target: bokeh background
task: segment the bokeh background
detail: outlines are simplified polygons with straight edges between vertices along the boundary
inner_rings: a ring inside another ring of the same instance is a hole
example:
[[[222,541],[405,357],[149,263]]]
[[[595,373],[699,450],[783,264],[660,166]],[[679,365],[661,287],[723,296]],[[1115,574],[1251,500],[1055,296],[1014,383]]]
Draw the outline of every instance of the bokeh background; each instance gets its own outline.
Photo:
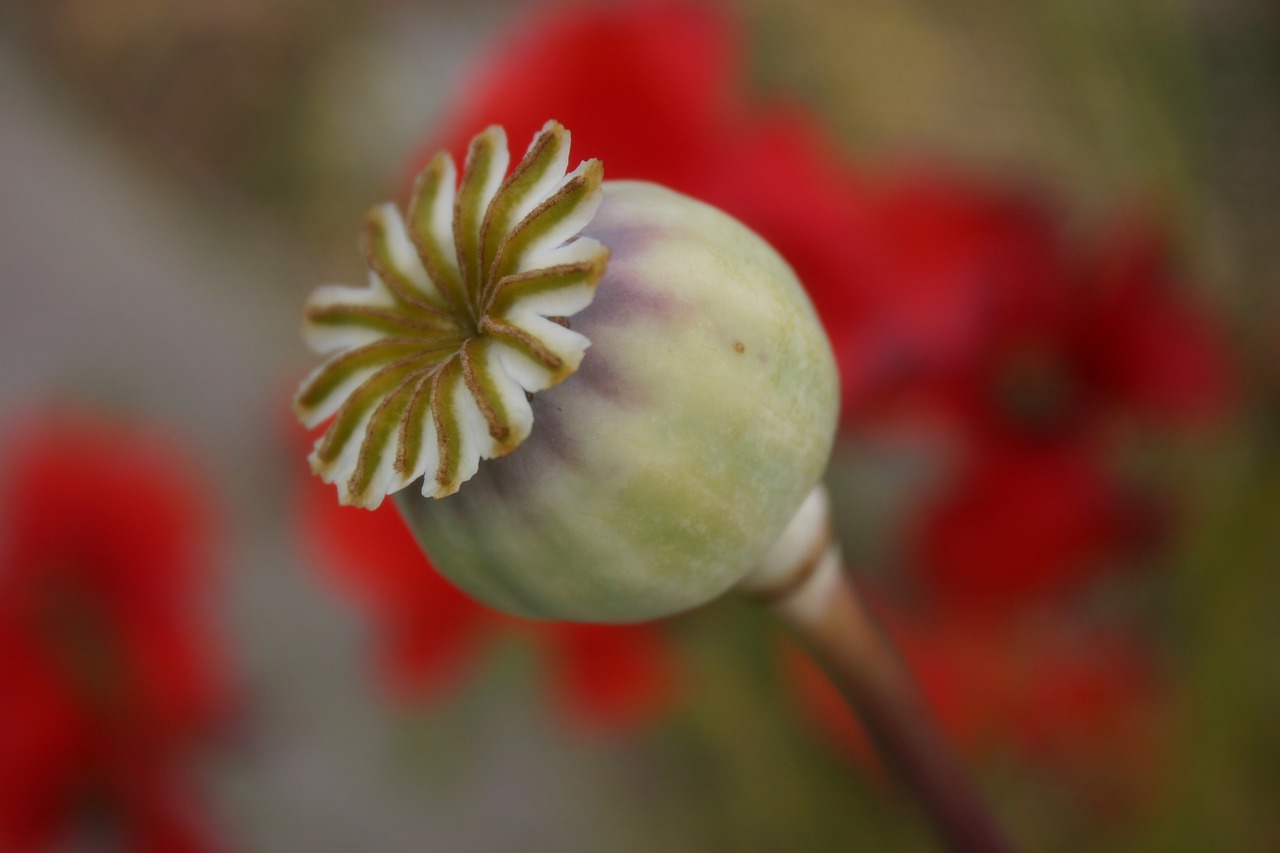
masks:
[[[829,477],[847,560],[916,673],[932,708],[1012,834],[1026,850],[1280,850],[1280,166],[1280,9],[1265,0],[824,0],[560,5],[500,0],[8,0],[0,11],[0,850],[331,851],[931,850],[934,843],[918,813],[898,795],[825,684],[754,606],[730,599],[657,625],[611,628],[529,624],[483,611],[437,579],[390,514],[345,510],[305,472],[306,437],[288,412],[292,388],[311,363],[297,336],[300,303],[318,282],[362,280],[357,224],[368,205],[404,195],[414,165],[499,119],[517,147],[548,116],[570,125],[578,156],[602,156],[608,176],[655,178],[726,207],[771,239],[802,275],[833,338],[845,383],[845,414]]]

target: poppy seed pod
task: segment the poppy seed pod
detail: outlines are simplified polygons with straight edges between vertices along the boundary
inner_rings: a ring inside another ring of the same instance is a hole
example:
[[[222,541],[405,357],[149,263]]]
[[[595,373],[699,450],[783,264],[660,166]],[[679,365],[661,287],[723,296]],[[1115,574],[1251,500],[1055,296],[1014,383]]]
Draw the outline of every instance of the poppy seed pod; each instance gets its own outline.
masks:
[[[588,161],[566,175],[569,133],[550,121],[508,176],[505,136],[493,127],[473,141],[458,188],[449,156],[438,155],[419,178],[405,223],[391,207],[376,208],[365,227],[370,286],[320,288],[309,301],[304,331],[311,344],[331,357],[304,382],[295,406],[310,425],[334,418],[310,460],[345,502],[374,507],[389,492],[436,567],[470,595],[503,611],[531,617],[613,623],[656,618],[703,604],[729,589],[756,566],[818,480],[829,455],[838,409],[838,380],[829,345],[804,291],[785,262],[751,230],[712,207],[653,184],[603,181],[599,162]],[[423,488],[399,491],[421,476]]]

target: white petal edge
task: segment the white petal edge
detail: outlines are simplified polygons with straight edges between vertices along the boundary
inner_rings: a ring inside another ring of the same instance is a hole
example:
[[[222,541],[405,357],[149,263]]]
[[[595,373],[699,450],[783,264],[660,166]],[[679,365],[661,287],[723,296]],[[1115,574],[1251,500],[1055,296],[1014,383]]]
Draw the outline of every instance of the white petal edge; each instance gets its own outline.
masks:
[[[519,223],[563,183],[568,167],[571,144],[571,134],[566,128],[562,135],[562,140],[554,158],[544,173],[526,192],[524,196],[512,211],[512,223]],[[536,147],[544,136],[548,135],[557,124],[555,121],[547,121],[526,150],[526,155]]]
[[[313,291],[304,305],[304,317],[312,310],[340,305],[393,309],[396,303],[394,298],[377,275],[370,271],[368,287],[355,287],[335,284],[320,286]],[[314,353],[327,354],[341,350],[354,349],[387,337],[384,331],[356,326],[338,326],[316,323],[304,318],[302,328],[303,341]]]
[[[521,255],[516,271],[524,272],[553,265],[548,259],[550,253],[565,244],[578,234],[589,224],[603,201],[603,187],[598,188],[581,200],[574,208],[570,214],[527,245]],[[552,192],[556,192],[566,184],[578,177],[597,161],[589,160],[582,163],[558,182]],[[515,228],[520,228],[529,217],[525,216]]]
[[[412,284],[420,296],[437,305],[444,303],[435,285],[430,279],[425,268],[409,235],[405,221],[394,203],[385,203],[375,208],[375,215],[382,219],[391,265]]]

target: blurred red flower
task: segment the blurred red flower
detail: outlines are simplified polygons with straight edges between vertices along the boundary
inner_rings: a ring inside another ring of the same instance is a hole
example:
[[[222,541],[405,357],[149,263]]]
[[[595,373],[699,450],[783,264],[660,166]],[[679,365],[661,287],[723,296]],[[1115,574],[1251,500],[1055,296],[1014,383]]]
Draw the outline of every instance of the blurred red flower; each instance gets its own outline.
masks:
[[[194,475],[186,459],[160,435],[87,415],[51,413],[22,422],[6,436],[2,453],[5,474],[0,509],[0,717],[0,846],[7,850],[59,849],[71,838],[107,836],[126,849],[148,851],[206,850],[214,847],[192,801],[187,771],[194,748],[210,736],[229,705],[229,689],[220,648],[206,617],[212,574],[207,487]]]
[[[533,621],[507,616],[473,601],[444,579],[432,566],[390,502],[373,511],[338,505],[331,488],[305,470],[300,473],[298,517],[299,537],[311,565],[324,572],[337,588],[366,612],[378,633],[378,662],[383,680],[394,697],[404,702],[437,700],[460,687],[463,679],[475,669],[484,647],[504,634],[519,636],[539,647],[547,663],[553,706],[576,731],[623,732],[650,722],[668,708],[675,695],[676,669],[674,655],[663,632],[653,624],[601,625]]]
[[[995,614],[1021,600],[1036,604],[1071,592],[1154,540],[1160,506],[1123,482],[1112,459],[1128,425],[1158,430],[1210,423],[1227,409],[1234,388],[1225,349],[1212,318],[1180,291],[1170,271],[1167,247],[1153,225],[1138,219],[1115,222],[1096,246],[1079,250],[1068,244],[1046,206],[936,176],[926,187],[907,183],[902,197],[886,205],[889,229],[909,236],[885,243],[901,250],[903,273],[892,276],[907,299],[946,307],[945,334],[921,335],[922,343],[905,346],[914,366],[900,378],[896,396],[913,414],[931,417],[957,444],[954,463],[937,494],[922,509],[912,556],[926,596]]]

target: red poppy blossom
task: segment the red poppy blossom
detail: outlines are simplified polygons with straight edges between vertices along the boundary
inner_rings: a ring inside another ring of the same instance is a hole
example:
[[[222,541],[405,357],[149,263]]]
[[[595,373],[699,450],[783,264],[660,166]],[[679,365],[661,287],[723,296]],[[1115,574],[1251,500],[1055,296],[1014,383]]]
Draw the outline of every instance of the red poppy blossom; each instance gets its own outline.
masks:
[[[448,582],[431,565],[391,502],[373,511],[338,505],[330,488],[308,472],[299,472],[298,534],[310,563],[326,574],[334,585],[368,615],[376,631],[381,679],[393,696],[402,702],[437,701],[456,690],[477,667],[484,648],[504,634],[521,637],[541,648],[547,666],[552,704],[577,731],[625,731],[647,723],[668,708],[676,693],[675,655],[662,631],[653,624],[601,625],[533,621],[507,616],[473,601]]]
[[[49,414],[21,424],[4,438],[4,493],[0,501],[0,715],[0,848],[21,850],[46,849],[69,839],[105,832],[131,849],[163,851],[204,850],[214,846],[193,804],[187,770],[193,749],[211,736],[231,701],[220,648],[206,617],[212,576],[207,488],[163,436],[86,415]]]
[[[1068,593],[1152,541],[1154,507],[1118,476],[1112,456],[1123,446],[1121,425],[1157,430],[1209,423],[1227,409],[1233,383],[1217,325],[1179,287],[1171,272],[1167,247],[1152,226],[1136,219],[1110,225],[1096,245],[1080,247],[1068,240],[1050,206],[1023,193],[932,173],[883,184],[874,206],[880,251],[873,266],[877,279],[896,294],[902,317],[891,325],[902,368],[854,424],[858,429],[921,421],[948,439],[953,458],[937,492],[920,509],[907,551],[924,597],[995,611]]]

